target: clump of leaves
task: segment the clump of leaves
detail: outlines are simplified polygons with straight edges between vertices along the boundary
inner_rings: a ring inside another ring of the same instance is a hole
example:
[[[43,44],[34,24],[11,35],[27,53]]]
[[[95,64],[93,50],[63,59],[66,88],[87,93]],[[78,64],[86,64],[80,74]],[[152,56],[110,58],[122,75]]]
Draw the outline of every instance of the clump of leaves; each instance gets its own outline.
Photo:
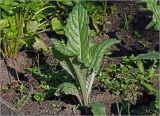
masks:
[[[124,94],[125,96],[125,100],[132,102],[134,102],[138,99],[136,98],[141,95],[141,86],[140,88],[138,77],[137,77],[134,75],[136,72],[132,66],[131,67],[131,63],[133,60],[133,56],[129,57],[129,58],[125,56],[125,57],[122,58],[122,63],[120,65],[112,64],[111,64],[105,72],[100,72],[99,77],[101,83],[102,81],[102,83],[106,89],[107,90],[114,93],[115,94],[119,94],[117,95]]]
[[[35,90],[34,96],[33,96],[36,101],[40,102],[44,101],[50,97],[54,96],[55,92],[58,91],[59,87],[59,85],[61,85],[64,81],[70,83],[68,82],[73,83],[74,83],[74,79],[67,77],[71,75],[69,75],[63,70],[59,70],[57,73],[56,71],[51,69],[51,67],[47,67],[43,65],[39,65],[41,66],[36,66],[29,68],[26,69],[27,72],[32,73],[32,74],[38,81],[40,85],[40,88],[44,89],[40,92],[36,92]],[[44,68],[47,68],[47,70],[44,70]]]
[[[29,43],[31,44],[31,42],[26,42],[28,41],[26,40],[30,41],[31,38],[36,37],[37,37],[37,32],[35,32],[39,30],[45,29],[47,25],[46,21],[41,23],[42,19],[45,18],[45,14],[42,12],[38,14],[37,11],[41,11],[41,9],[45,7],[46,4],[47,6],[48,1],[43,1],[43,2],[38,0],[34,1],[21,1],[11,0],[13,1],[6,0],[2,0],[1,2],[0,0],[0,5],[2,13],[2,19],[0,22],[1,39],[0,40],[2,49],[1,52],[3,53],[3,57],[7,58],[11,58],[11,59],[16,57],[18,50],[22,45]],[[36,13],[36,17],[35,15]]]
[[[89,18],[86,11],[81,4],[77,4],[69,15],[65,29],[65,35],[67,36],[68,40],[66,44],[62,44],[59,40],[55,39],[53,39],[53,44],[54,44],[53,48],[53,52],[55,56],[55,58],[59,61],[61,65],[76,81],[80,88],[80,93],[81,91],[82,96],[79,95],[79,90],[75,84],[69,83],[66,84],[67,88],[69,88],[64,90],[65,85],[61,86],[63,91],[59,91],[59,93],[71,94],[76,95],[80,101],[81,105],[87,106],[90,102],[90,98],[92,86],[95,78],[100,69],[102,59],[104,54],[105,54],[106,48],[107,48],[121,41],[114,39],[109,39],[101,43],[97,44],[91,43],[89,39],[90,33],[91,32],[89,28]],[[75,88],[73,92],[71,91],[73,87],[74,85],[74,89]],[[74,94],[75,92],[76,90],[76,94]]]
[[[40,103],[41,102],[45,100],[46,98],[46,93],[39,92],[35,92],[34,97],[34,99]]]
[[[22,95],[23,94],[25,90],[25,86],[21,83],[18,87],[17,89],[20,93]]]
[[[142,2],[145,2],[147,6],[147,8],[142,9],[144,10],[148,10],[153,12],[152,21],[147,25],[146,29],[153,27],[157,30],[159,30],[160,32],[160,5],[158,5],[158,1],[156,0],[142,0]]]
[[[116,65],[114,64],[110,65],[106,72],[101,72],[99,76],[100,81],[103,83],[106,89],[116,94],[121,94],[122,92],[125,96],[125,100],[129,100],[132,102],[133,102],[138,99],[136,98],[141,95],[142,87],[146,88],[150,93],[155,94],[155,90],[151,84],[150,83],[150,79],[153,77],[158,77],[159,73],[158,75],[156,71],[157,66],[155,61],[148,69],[146,69],[144,68],[144,64],[141,59],[137,60],[133,55],[128,58],[129,57],[124,57],[122,58],[122,62],[120,65]],[[142,58],[142,55],[136,58]],[[137,66],[137,68],[135,67],[133,66]]]
[[[141,80],[141,84],[148,90],[153,94],[155,95],[156,94],[156,90],[149,84],[148,83],[149,80],[153,77],[158,77],[160,76],[159,72],[158,74],[155,69],[159,66],[155,65],[157,64],[157,60],[160,59],[160,53],[158,52],[156,52],[152,51],[154,52],[150,52],[143,54],[139,54],[136,58],[136,62],[135,62],[138,68],[139,68]],[[153,62],[153,63],[149,68],[147,71],[147,73],[146,73],[144,65],[141,59],[145,60],[145,59],[154,61]]]

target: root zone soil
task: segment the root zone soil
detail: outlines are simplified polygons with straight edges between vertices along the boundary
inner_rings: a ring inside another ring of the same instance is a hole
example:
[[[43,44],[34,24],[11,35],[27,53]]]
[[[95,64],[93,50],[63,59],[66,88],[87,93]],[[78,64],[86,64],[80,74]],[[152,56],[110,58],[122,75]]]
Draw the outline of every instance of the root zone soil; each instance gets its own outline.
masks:
[[[139,14],[137,2],[114,2],[109,1],[108,4],[107,14],[108,14],[106,23],[107,27],[105,35],[101,36],[97,36],[93,38],[93,42],[98,42],[102,41],[106,38],[114,38],[112,37],[120,38],[122,42],[122,46],[116,47],[111,48],[112,54],[109,58],[104,58],[103,64],[102,66],[102,70],[105,70],[109,65],[113,63],[117,64],[122,61],[119,60],[121,56],[143,53],[152,50],[159,51],[159,35],[157,31],[153,30],[142,30],[146,25],[142,18],[144,17]],[[21,52],[14,62],[15,62],[15,66],[13,66],[12,62],[8,61],[7,66],[3,59],[0,60],[1,64],[1,77],[0,75],[1,83],[0,81],[1,87],[1,97],[14,106],[15,102],[19,99],[21,95],[17,91],[17,85],[18,85],[16,81],[12,82],[9,88],[4,85],[11,79],[16,79],[17,77],[16,72],[18,72],[19,80],[27,87],[26,91],[30,91],[31,87],[35,91],[40,91],[39,82],[30,74],[26,73],[24,69],[32,65],[32,57],[34,57],[34,53],[28,53],[32,56],[25,55],[27,53]],[[56,97],[49,98],[43,102],[39,103],[33,100],[33,96],[30,97],[20,111],[27,115],[35,115],[33,114],[40,115],[80,115],[86,113],[82,110],[77,108],[78,103],[76,98],[68,95],[60,99]],[[123,95],[118,96],[106,91],[105,90],[101,83],[100,84],[97,79],[93,88],[93,92],[91,98],[91,102],[98,102],[105,106],[107,115],[117,115],[117,110],[116,103],[119,103],[125,99]],[[154,97],[143,90],[143,95],[139,97],[135,103],[130,106],[135,111],[134,115],[139,113],[135,110],[145,106],[150,106],[148,105],[156,99]],[[144,47],[144,44],[140,43],[138,39],[132,34],[137,28],[141,28],[141,34],[142,38],[145,38],[144,42],[148,45]],[[123,29],[125,13],[131,15],[133,19],[129,26],[128,30]],[[110,15],[110,8],[113,4],[117,6],[117,15]],[[159,86],[159,79],[154,79],[150,82],[158,88]],[[50,56],[42,53],[46,59],[48,57],[50,60]],[[135,22],[140,18],[143,23],[139,23]],[[43,60],[43,58],[39,58]]]

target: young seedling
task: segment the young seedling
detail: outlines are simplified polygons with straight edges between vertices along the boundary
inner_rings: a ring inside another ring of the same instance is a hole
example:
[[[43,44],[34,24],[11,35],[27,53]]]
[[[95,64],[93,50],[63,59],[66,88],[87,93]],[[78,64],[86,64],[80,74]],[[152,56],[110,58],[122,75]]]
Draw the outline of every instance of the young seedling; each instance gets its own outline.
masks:
[[[117,13],[117,6],[115,4],[111,6],[111,13],[112,15],[116,15]]]
[[[124,29],[128,30],[129,28],[129,24],[132,17],[130,16],[132,15],[127,15],[125,12],[124,23]]]

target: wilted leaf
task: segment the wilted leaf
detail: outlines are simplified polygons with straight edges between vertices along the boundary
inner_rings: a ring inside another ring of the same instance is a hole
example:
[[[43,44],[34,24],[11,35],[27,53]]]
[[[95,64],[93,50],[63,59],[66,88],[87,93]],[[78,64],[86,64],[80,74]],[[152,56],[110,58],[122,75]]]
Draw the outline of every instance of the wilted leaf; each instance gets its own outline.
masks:
[[[39,23],[36,21],[30,21],[27,25],[27,31],[30,32],[36,32],[38,28]]]
[[[37,38],[34,40],[36,40],[33,45],[33,48],[37,50],[43,50],[48,52],[49,50],[49,46],[48,46],[41,40]]]

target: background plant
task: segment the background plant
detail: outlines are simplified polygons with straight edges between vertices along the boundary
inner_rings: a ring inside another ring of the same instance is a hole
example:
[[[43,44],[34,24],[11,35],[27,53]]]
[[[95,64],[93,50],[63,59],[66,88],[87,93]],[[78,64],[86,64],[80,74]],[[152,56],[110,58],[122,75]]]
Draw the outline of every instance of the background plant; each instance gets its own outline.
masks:
[[[79,1],[71,0],[66,1],[62,0],[57,0],[57,3],[60,8],[64,10],[62,11],[66,12],[62,14],[64,16],[68,16],[68,13],[72,7],[74,7],[76,4],[81,3],[87,11],[89,16],[91,20],[91,28],[92,26],[95,31],[93,34],[98,34],[100,31],[99,27],[101,18],[102,16],[101,17],[100,13],[102,10],[102,9],[101,5],[97,4],[95,1],[91,1],[79,0],[81,1],[77,0]],[[64,33],[64,26],[66,23],[66,21],[62,21],[62,16],[61,18],[60,14],[59,14],[51,20],[53,21],[51,22],[53,31],[54,31],[58,34],[63,35]]]
[[[0,22],[1,38],[1,44],[2,48],[1,52],[3,52],[3,56],[7,58],[15,58],[17,54],[19,47],[25,44],[27,44],[27,38],[31,38],[31,35],[33,38],[33,35],[37,34],[36,31],[39,30],[45,29],[47,25],[45,21],[41,23],[42,19],[46,16],[43,11],[35,16],[33,15],[37,14],[35,13],[45,7],[46,4],[47,6],[48,1],[38,1],[40,0],[25,1],[3,0],[0,2],[0,6],[2,10],[2,19]]]
[[[152,20],[147,26],[146,29],[148,29],[152,27],[155,27],[153,28],[160,31],[160,5],[158,5],[158,1],[156,0],[143,0],[141,1],[146,3],[146,8],[143,8],[143,10],[148,10],[152,12],[153,13]]]

